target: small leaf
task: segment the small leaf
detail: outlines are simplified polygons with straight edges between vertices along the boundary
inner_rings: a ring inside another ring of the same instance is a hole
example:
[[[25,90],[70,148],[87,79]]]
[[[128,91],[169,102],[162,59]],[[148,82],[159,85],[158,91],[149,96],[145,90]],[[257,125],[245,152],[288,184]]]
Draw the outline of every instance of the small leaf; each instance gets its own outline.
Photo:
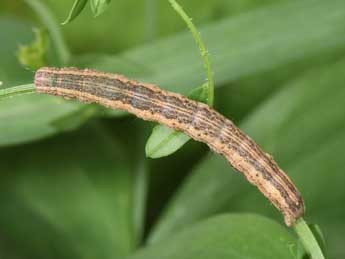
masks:
[[[17,56],[20,63],[31,70],[36,70],[41,67],[47,65],[47,54],[49,43],[49,39],[47,31],[42,29],[36,29],[38,28],[34,29],[35,37],[35,41],[28,45],[20,45],[18,50],[17,52]]]
[[[88,1],[89,0],[75,0],[75,1],[66,20],[61,24],[63,25],[67,25],[65,24],[69,23],[77,17],[82,11],[85,7],[85,6]]]
[[[91,0],[90,5],[91,3],[91,9],[94,15],[94,17],[96,17],[103,13],[107,8],[111,1],[112,0]]]
[[[158,125],[153,128],[152,133],[149,138],[146,144],[145,150],[146,152],[146,156],[152,158],[158,158],[170,155],[176,151],[180,148],[186,143],[190,140],[190,137],[183,133],[167,127],[163,125]],[[201,86],[192,90],[188,97],[191,99],[203,102],[207,102],[208,94],[208,87],[207,82]]]
[[[194,89],[188,94],[188,98],[205,103],[207,103],[208,99],[208,94],[209,88],[208,83],[204,83],[203,85]]]
[[[147,157],[154,158],[158,158],[170,155],[184,145],[188,141],[190,140],[190,137],[181,132],[172,129],[162,125],[158,125],[153,128],[152,133],[147,142],[145,149]]]
[[[207,50],[201,38],[200,34],[191,20],[179,4],[175,1],[171,0],[170,2],[172,6],[175,10],[181,17],[185,21],[187,26],[190,30],[201,52],[201,56],[203,57],[205,69],[206,69],[208,77],[208,82],[197,88],[193,90],[190,94],[190,98],[195,100],[200,101],[207,103],[211,106],[213,105],[214,93],[214,88],[213,73],[209,59]],[[164,126],[160,125],[155,127],[147,143],[146,148],[146,155],[152,158],[158,158],[164,156],[170,155],[180,148],[187,142],[189,141],[190,137],[181,132],[175,131]]]

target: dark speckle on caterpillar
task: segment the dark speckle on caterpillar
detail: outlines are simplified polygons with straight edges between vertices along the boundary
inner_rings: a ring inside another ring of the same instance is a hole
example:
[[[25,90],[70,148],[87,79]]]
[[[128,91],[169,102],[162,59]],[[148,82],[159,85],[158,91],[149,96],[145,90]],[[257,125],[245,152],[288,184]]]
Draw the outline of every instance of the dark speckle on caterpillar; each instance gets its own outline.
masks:
[[[75,98],[83,102],[100,104],[113,109],[123,109],[145,120],[155,121],[174,129],[182,131],[194,139],[205,143],[214,151],[224,156],[234,168],[243,173],[250,183],[256,186],[284,215],[285,222],[289,227],[304,214],[304,202],[298,190],[290,179],[271,157],[262,150],[256,143],[229,120],[216,111],[205,104],[191,100],[181,95],[164,90],[155,85],[137,82],[120,75],[101,72],[87,69],[83,70],[75,68],[53,68],[48,67],[37,70],[35,77],[36,92],[71,98]]]

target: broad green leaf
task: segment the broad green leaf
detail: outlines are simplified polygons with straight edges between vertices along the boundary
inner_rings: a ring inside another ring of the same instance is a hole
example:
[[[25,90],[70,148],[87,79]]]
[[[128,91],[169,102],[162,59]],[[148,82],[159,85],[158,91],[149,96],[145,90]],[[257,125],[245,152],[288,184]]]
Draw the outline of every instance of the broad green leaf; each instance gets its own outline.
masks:
[[[113,53],[122,51],[122,50],[141,45],[149,40],[150,41],[170,35],[185,29],[185,25],[177,15],[175,15],[168,1],[151,0],[139,1],[117,0],[113,2],[115,3],[108,6],[108,11],[104,13],[96,19],[91,19],[92,13],[87,7],[83,12],[87,15],[81,15],[71,23],[63,28],[69,44],[77,53],[92,52]],[[198,24],[204,24],[212,21],[219,20],[227,16],[240,13],[251,9],[255,7],[283,0],[239,1],[211,1],[190,0],[183,1],[183,5],[188,12],[190,16],[195,18]],[[59,19],[65,17],[67,8],[71,5],[72,0],[44,0]],[[1,0],[6,4],[10,6],[14,5],[12,0]],[[19,7],[17,3],[12,9],[18,10]],[[80,29],[86,26],[87,24],[87,29]],[[0,13],[2,9],[0,4]]]
[[[75,112],[52,121],[50,124],[52,126],[58,130],[62,131],[66,131],[73,130],[77,128],[93,117],[99,112],[100,108],[98,105],[90,104],[91,105],[86,105],[80,109],[79,109]]]
[[[0,146],[12,145],[30,141],[53,135],[61,131],[60,125],[54,125],[54,123],[64,117],[78,113],[84,106],[83,104],[76,102],[69,102],[62,99],[51,96],[34,94],[32,95],[25,95],[3,100],[0,101]]]
[[[110,4],[111,0],[91,0],[90,5],[91,5],[91,9],[95,17],[99,16],[101,14],[107,9],[109,4]]]
[[[133,211],[132,203],[133,177],[121,149],[115,138],[96,128],[87,130],[42,142],[38,144],[0,150],[1,158],[0,170],[2,174],[0,197],[2,212],[0,216],[0,223],[2,235],[6,236],[6,241],[1,239],[0,243],[6,242],[15,244],[22,249],[16,249],[26,258],[122,258],[132,250],[134,245],[134,238],[132,217]]]
[[[265,7],[260,10],[255,10],[239,16],[226,19],[204,27],[201,31],[210,48],[218,85],[223,84],[284,65],[288,64],[297,59],[308,59],[317,55],[326,55],[330,52],[342,48],[345,39],[339,26],[344,18],[342,2],[334,0],[333,4],[328,6],[327,2],[305,0],[298,2],[279,4],[272,7]],[[122,70],[118,60],[125,60],[129,63],[134,64],[142,69],[136,73],[127,74],[127,76],[138,78],[144,81],[160,83],[162,87],[181,92],[188,92],[191,86],[203,82],[202,66],[194,45],[188,34],[183,34],[132,50],[116,56],[115,63],[111,63],[111,56],[107,56],[104,63],[99,59],[95,59],[95,64],[89,63],[90,67],[96,68],[100,67],[107,71],[117,72]],[[329,12],[324,12],[325,8]],[[303,22],[303,26],[298,25]],[[182,50],[179,46],[183,46]],[[273,51],[276,55],[272,55]]]
[[[303,0],[301,1],[289,1],[253,10],[237,16],[231,17],[200,27],[201,32],[211,54],[212,62],[215,73],[216,85],[220,86],[248,76],[269,71],[283,65],[289,64],[293,66],[295,62],[321,55],[325,55],[331,51],[344,49],[345,36],[341,25],[345,20],[345,12],[342,0],[332,0],[331,5],[329,1],[315,0]],[[155,83],[166,89],[186,94],[196,85],[201,85],[205,79],[202,63],[189,32],[186,32],[133,49],[115,56],[116,64],[119,57],[145,67],[145,73],[130,76],[140,80]],[[108,65],[101,68],[107,71],[116,72],[116,67],[112,66],[109,55],[106,61]],[[102,62],[98,59],[97,66]]]
[[[239,258],[254,258],[258,259],[277,258],[295,258],[297,244],[295,239],[289,232],[289,231],[273,221],[257,215],[245,214],[227,214],[202,221],[197,224],[190,226],[180,233],[170,236],[168,239],[153,245],[149,246],[129,257],[131,259],[198,259],[221,258],[230,258],[234,259]]]
[[[291,176],[305,199],[307,219],[317,223],[331,240],[336,240],[340,233],[345,233],[345,226],[343,221],[345,210],[338,204],[343,204],[345,195],[343,185],[345,178],[342,168],[344,168],[343,147],[345,143],[344,124],[345,109],[344,105],[345,93],[343,85],[345,78],[345,60],[313,70],[288,84],[254,111],[240,126],[267,151],[271,153],[284,170]],[[213,154],[207,158],[195,169],[168,206],[159,223],[151,234],[150,238],[151,242],[162,240],[177,230],[183,228],[191,223],[221,211],[253,211],[277,217],[281,220],[281,216],[269,203],[258,190],[246,182],[241,175],[235,172],[224,159]],[[344,254],[336,242],[327,242],[331,251],[338,251],[339,256]]]
[[[146,156],[152,158],[157,158],[167,156],[173,153],[183,146],[186,142],[187,143],[191,138],[182,132],[174,130],[163,125],[158,125],[154,127],[145,147]],[[205,84],[200,87],[194,89],[188,96],[191,99],[207,103],[208,93],[208,86],[209,85]]]
[[[46,66],[47,66],[48,61],[47,60],[47,53],[49,45],[49,38],[47,32],[47,31],[40,29],[34,29],[35,37],[36,37],[34,42],[29,45],[20,45],[19,48],[17,52],[17,56],[19,61],[23,66],[35,71],[36,70],[41,67]]]
[[[69,23],[75,19],[82,11],[85,7],[85,6],[88,1],[89,0],[75,0],[75,1],[70,11],[68,16],[64,22],[63,21],[62,25],[65,25]]]

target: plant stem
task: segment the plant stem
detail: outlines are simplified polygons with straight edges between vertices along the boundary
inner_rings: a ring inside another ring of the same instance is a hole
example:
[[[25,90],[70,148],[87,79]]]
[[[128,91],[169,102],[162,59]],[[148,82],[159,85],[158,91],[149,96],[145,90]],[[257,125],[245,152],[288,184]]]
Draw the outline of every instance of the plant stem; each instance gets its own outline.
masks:
[[[325,257],[314,235],[310,229],[308,225],[303,218],[300,218],[295,224],[293,227],[295,231],[299,237],[307,252],[310,254],[312,259],[325,259]]]
[[[66,44],[63,36],[59,27],[59,25],[55,20],[53,15],[50,11],[48,7],[39,0],[24,0],[36,13],[40,19],[42,23],[46,26],[55,45],[61,65],[65,65],[68,64],[71,55],[69,50]]]
[[[0,100],[12,97],[19,95],[35,93],[36,91],[34,84],[28,84],[26,85],[22,85],[8,88],[2,89],[0,89]]]
[[[174,0],[169,0],[170,3],[175,10],[181,17],[186,23],[188,27],[192,33],[195,40],[199,48],[204,62],[204,66],[206,70],[208,79],[208,95],[207,102],[209,106],[213,106],[214,100],[214,82],[213,73],[210,60],[209,58],[209,54],[207,49],[201,38],[201,36],[199,32],[193,23],[191,18],[189,18],[187,14],[186,14],[181,6]]]

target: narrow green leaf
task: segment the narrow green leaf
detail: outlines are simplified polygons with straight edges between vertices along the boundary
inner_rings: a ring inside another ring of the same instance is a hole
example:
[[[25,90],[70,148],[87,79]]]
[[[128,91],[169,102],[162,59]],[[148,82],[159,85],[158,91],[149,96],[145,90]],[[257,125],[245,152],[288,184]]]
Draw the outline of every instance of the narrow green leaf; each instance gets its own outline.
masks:
[[[298,235],[305,248],[311,256],[311,259],[325,259],[325,257],[316,238],[306,222],[305,222],[303,218],[302,218],[298,220],[294,226],[294,230]]]
[[[190,226],[178,233],[170,236],[168,239],[147,247],[139,251],[128,259],[132,259],[198,259],[223,258],[241,259],[246,258],[264,259],[273,258],[288,259],[295,258],[297,245],[296,239],[290,234],[288,230],[275,222],[262,216],[247,214],[226,214],[210,218]]]
[[[1,89],[0,90],[0,101],[4,99],[5,99],[20,95],[27,94],[35,93],[36,91],[34,84],[29,84],[27,85],[23,85],[9,88]]]
[[[191,139],[184,133],[167,127],[163,125],[158,125],[154,127],[145,147],[146,156],[152,158],[158,158],[162,157],[167,156],[175,152]],[[196,88],[190,93],[188,97],[195,100],[203,102],[207,102],[209,94],[209,87],[207,83],[206,83],[200,87]]]
[[[109,3],[110,5],[111,0],[90,0],[91,9],[94,15],[94,17],[96,17],[103,13],[108,7]]]
[[[47,66],[48,63],[47,58],[47,53],[49,45],[49,39],[47,31],[42,29],[36,29],[38,28],[34,29],[35,36],[35,40],[31,44],[25,45],[20,45],[19,48],[17,52],[17,56],[20,63],[25,67],[35,71],[36,70],[41,67],[46,66]]]
[[[84,9],[86,4],[87,4],[88,0],[75,0],[75,1],[70,11],[68,16],[64,22],[63,21],[62,25],[65,25],[69,23],[75,19],[83,10]]]
[[[314,236],[317,242],[326,258],[327,258],[326,243],[325,237],[319,225],[315,224],[308,224],[309,229],[310,229]]]

